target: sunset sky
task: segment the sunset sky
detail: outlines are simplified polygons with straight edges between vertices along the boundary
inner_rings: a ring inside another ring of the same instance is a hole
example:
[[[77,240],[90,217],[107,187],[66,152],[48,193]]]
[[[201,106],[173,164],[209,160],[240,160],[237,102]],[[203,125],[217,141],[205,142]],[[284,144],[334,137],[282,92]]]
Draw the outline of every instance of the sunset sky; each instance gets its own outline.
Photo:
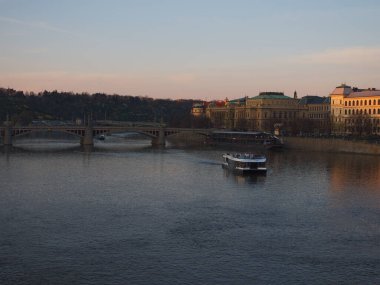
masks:
[[[299,0],[70,0],[0,0],[0,87],[36,92],[46,90],[116,93],[122,95],[146,96],[156,98],[185,98],[206,100],[255,96],[261,91],[282,91],[291,96],[295,89],[301,97],[308,94],[327,96],[338,84],[345,83],[363,88],[372,87],[380,88],[380,0],[321,0],[317,1]]]

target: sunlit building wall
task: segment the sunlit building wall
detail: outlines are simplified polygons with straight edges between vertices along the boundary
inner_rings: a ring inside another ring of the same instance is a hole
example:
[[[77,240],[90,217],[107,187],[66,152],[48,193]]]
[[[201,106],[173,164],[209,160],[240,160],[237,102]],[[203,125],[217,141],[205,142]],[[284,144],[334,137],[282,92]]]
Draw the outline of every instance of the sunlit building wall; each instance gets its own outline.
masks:
[[[251,98],[246,97],[234,100],[225,100],[223,104],[216,102],[211,102],[206,111],[207,116],[209,117],[214,126],[224,128],[242,130],[252,130],[273,132],[275,125],[280,125],[283,131],[292,132],[301,118],[306,118],[307,108],[299,104],[296,92],[293,98],[286,95],[280,92],[261,92],[259,95]]]
[[[353,88],[344,84],[342,84],[334,89],[330,95],[331,101],[331,111],[332,133],[337,134],[369,135],[374,134],[380,134],[380,90],[375,89],[375,88],[361,89],[355,87]]]

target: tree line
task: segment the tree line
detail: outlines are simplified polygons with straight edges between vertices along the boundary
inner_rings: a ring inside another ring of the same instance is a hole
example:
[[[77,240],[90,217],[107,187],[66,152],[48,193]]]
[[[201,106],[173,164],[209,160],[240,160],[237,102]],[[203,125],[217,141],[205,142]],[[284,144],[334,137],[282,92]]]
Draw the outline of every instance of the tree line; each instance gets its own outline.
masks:
[[[138,122],[160,122],[162,121],[171,127],[194,127],[194,123],[199,127],[199,123],[195,122],[191,115],[191,110],[194,100],[153,99],[148,97],[134,96],[109,95],[102,93],[89,94],[85,93],[62,92],[54,91],[45,91],[37,93],[19,91],[8,88],[0,88],[0,121],[5,121],[8,116],[15,125],[28,125],[37,120],[46,120],[75,121],[91,114],[93,120],[104,120]]]

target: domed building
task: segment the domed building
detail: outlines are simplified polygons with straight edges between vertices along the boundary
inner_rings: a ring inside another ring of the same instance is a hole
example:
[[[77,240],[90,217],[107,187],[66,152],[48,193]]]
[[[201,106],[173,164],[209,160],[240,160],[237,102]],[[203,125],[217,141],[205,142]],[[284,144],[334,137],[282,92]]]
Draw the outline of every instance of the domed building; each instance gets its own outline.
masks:
[[[206,112],[207,115],[216,127],[223,128],[241,130],[249,130],[274,132],[274,125],[281,126],[283,131],[289,132],[293,132],[298,119],[303,116],[306,116],[305,107],[300,105],[296,91],[293,98],[288,96],[281,92],[261,92],[258,96],[252,97],[244,97],[236,100],[226,101],[225,106],[214,107],[214,105],[210,104]]]

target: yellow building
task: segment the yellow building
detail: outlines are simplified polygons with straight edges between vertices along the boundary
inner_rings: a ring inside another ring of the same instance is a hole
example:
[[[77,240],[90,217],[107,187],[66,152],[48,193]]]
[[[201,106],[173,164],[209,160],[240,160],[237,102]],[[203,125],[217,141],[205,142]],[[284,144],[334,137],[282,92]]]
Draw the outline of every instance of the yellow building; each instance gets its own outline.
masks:
[[[355,87],[353,88],[344,84],[342,84],[334,89],[330,95],[331,101],[331,110],[332,132],[334,134],[344,134],[363,135],[380,134],[380,90],[375,89],[375,88],[361,89]]]
[[[300,99],[297,98],[296,92],[292,98],[279,92],[262,92],[257,96],[250,98],[247,97],[231,101],[227,100],[210,102],[205,111],[207,117],[214,127],[241,130],[251,130],[273,132],[276,127],[280,126],[282,131],[293,134],[305,133],[310,134],[335,134],[342,135],[351,134],[360,136],[373,134],[380,135],[380,91],[374,88],[364,89],[355,88],[342,84],[334,89],[331,94],[327,97],[312,96],[308,95]]]

